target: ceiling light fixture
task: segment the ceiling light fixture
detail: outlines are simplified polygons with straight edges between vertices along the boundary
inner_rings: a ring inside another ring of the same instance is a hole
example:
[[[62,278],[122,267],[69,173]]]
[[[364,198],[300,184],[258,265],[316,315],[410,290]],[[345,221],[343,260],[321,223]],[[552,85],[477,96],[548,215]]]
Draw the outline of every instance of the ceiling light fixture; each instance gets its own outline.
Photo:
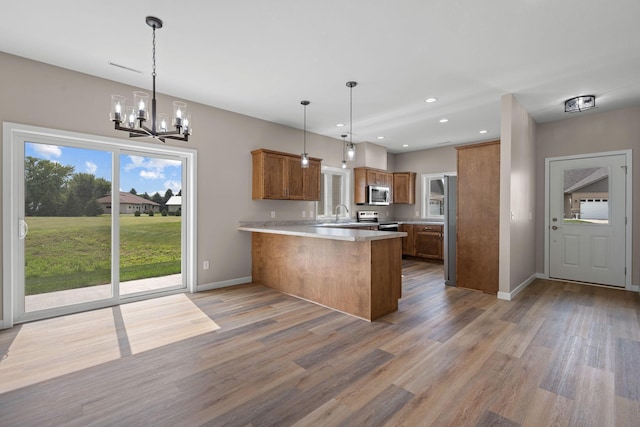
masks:
[[[302,168],[308,168],[309,166],[309,157],[307,152],[306,151],[306,108],[310,103],[310,101],[306,100],[304,100],[300,102],[304,107],[304,117],[303,140],[303,152],[301,155],[301,164]]]
[[[353,123],[352,114],[353,107],[352,96],[352,90],[358,83],[354,81],[350,81],[346,83],[346,86],[350,88],[350,128],[349,133],[350,141],[347,147],[348,149],[347,154],[350,161],[354,160],[355,154],[355,146],[353,143],[353,136],[352,127]]]
[[[379,140],[383,140],[386,138],[383,136],[378,136],[377,139]]]
[[[438,121],[441,123],[447,123],[449,120],[445,118],[441,119]]]
[[[430,97],[425,100],[426,103],[432,103],[437,101],[439,99],[435,97]]]
[[[160,19],[152,16],[146,16],[146,22],[153,30],[153,47],[152,54],[153,62],[152,75],[153,89],[151,103],[151,128],[147,127],[145,123],[149,118],[149,96],[146,92],[133,91],[133,106],[126,106],[126,98],[116,95],[111,95],[111,111],[110,118],[115,124],[115,129],[129,132],[129,137],[152,137],[163,142],[168,139],[187,141],[192,132],[190,124],[190,114],[186,110],[185,102],[175,101],[173,105],[174,112],[172,123],[176,130],[168,130],[168,116],[160,113],[160,123],[156,118],[156,48],[155,35],[156,29],[162,28],[163,24]]]
[[[406,144],[403,144],[402,147],[407,147],[410,145]]]
[[[347,160],[345,159],[346,143],[346,137],[349,135],[343,134],[340,136],[343,138],[342,151],[342,168],[345,169],[347,168]]]
[[[565,112],[579,112],[593,108],[595,108],[595,95],[585,95],[572,98],[565,101]]]
[[[480,130],[479,133],[481,134],[485,134],[489,132],[486,130]]]
[[[335,126],[339,127],[343,127],[346,125],[342,123],[340,123]]]

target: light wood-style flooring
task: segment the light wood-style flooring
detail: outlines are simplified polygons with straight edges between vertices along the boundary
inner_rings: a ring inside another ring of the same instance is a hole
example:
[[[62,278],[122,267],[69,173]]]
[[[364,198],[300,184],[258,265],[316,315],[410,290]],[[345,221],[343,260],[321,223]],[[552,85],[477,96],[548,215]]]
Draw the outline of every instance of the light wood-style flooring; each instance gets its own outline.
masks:
[[[20,325],[0,332],[0,426],[87,426],[91,425],[156,426],[597,426],[640,426],[640,297],[636,293],[537,279],[513,301],[499,301],[492,295],[442,285],[442,265],[404,260],[403,297],[398,311],[371,323],[252,284],[188,295],[179,295]]]

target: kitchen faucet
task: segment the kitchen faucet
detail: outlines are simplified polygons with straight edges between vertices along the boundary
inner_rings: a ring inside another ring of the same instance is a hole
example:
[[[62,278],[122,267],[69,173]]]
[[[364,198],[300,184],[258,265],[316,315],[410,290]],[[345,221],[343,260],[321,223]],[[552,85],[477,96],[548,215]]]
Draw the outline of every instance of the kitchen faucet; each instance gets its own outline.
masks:
[[[349,213],[349,211],[348,207],[344,204],[338,204],[335,209],[336,213],[336,217],[335,221],[337,224],[338,220],[338,217],[339,207],[343,206],[346,211],[346,213]]]

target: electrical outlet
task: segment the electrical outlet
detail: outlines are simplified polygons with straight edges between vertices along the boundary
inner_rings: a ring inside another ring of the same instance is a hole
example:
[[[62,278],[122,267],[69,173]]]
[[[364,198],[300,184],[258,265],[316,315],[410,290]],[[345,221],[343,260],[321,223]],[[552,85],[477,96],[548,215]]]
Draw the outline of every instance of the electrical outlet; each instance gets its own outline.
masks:
[[[276,217],[276,211],[271,211],[271,217],[272,219]]]
[[[208,260],[204,260],[206,261],[203,261],[203,270],[209,270],[210,266],[210,264]]]
[[[302,210],[302,218],[305,218],[306,216],[306,210]]]
[[[309,218],[313,218],[313,212],[311,209],[309,212]]]
[[[415,212],[415,216],[418,217],[419,215],[419,211],[416,210]]]

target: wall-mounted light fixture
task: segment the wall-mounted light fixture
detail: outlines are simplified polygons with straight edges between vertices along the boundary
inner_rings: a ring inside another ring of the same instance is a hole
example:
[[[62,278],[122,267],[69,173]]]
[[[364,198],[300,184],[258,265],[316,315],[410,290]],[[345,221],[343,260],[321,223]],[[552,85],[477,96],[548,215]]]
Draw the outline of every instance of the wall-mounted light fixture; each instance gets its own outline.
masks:
[[[565,101],[565,112],[579,112],[593,108],[596,106],[595,101],[595,95],[585,95],[572,98]]]

